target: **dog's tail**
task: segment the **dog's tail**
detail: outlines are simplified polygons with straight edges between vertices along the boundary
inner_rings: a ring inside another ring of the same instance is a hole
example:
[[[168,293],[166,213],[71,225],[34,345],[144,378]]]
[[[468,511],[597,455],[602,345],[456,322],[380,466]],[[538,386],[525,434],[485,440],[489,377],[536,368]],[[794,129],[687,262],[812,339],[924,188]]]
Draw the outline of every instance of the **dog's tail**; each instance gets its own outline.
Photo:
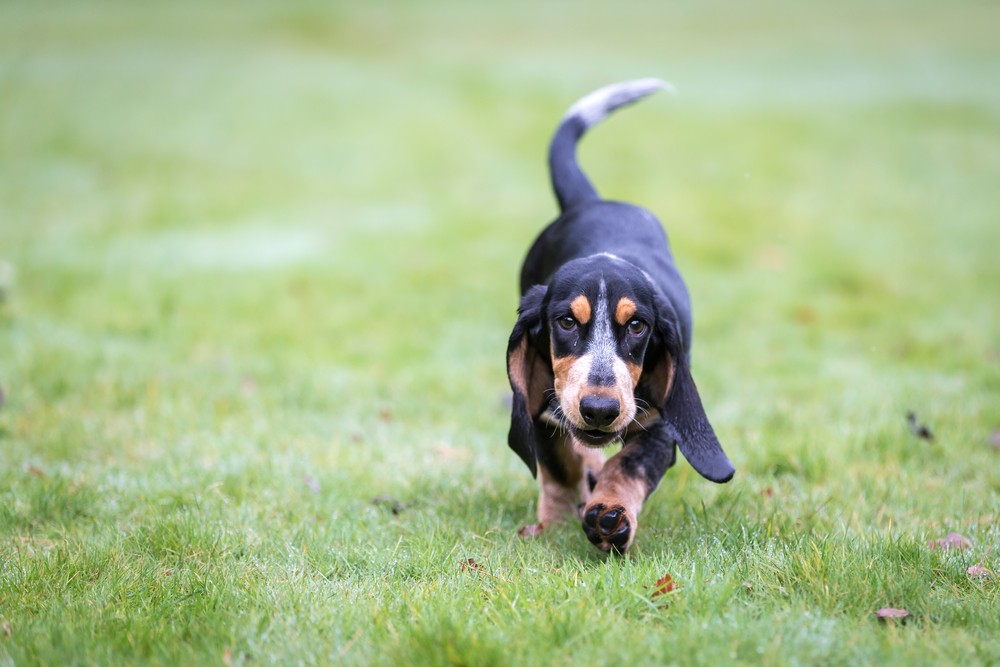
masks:
[[[609,115],[612,111],[641,99],[661,89],[674,90],[670,84],[653,77],[608,85],[593,92],[576,102],[566,113],[551,142],[549,153],[549,166],[553,188],[561,210],[564,211],[584,201],[600,198],[598,193],[580,168],[576,158],[576,144],[586,131]]]

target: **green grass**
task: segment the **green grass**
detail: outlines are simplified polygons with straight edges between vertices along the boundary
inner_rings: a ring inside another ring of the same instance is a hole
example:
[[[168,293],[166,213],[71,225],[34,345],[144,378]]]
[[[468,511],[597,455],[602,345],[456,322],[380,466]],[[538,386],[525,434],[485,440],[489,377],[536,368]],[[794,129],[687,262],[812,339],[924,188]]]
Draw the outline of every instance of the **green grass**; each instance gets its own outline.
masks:
[[[997,3],[526,3],[118,3],[0,2],[0,436],[0,664],[825,664],[997,664],[1000,660],[1000,583],[965,574],[977,562],[1000,575],[1000,453],[988,443],[1000,423],[1000,101]],[[531,239],[555,213],[542,158],[551,131],[568,104],[597,85],[641,75],[671,79],[679,95],[653,98],[601,125],[581,148],[581,158],[602,193],[646,204],[664,220],[695,300],[694,372],[710,416],[738,471],[730,485],[712,486],[680,461],[645,507],[634,549],[625,559],[599,555],[572,524],[523,542],[516,529],[533,520],[536,484],[506,444],[504,349],[514,315],[518,265]],[[906,428],[908,409],[934,429],[934,442],[918,441]],[[910,610],[909,623],[886,626],[874,614],[886,605]],[[965,552],[927,548],[949,531],[969,538]],[[681,588],[654,598],[653,583],[669,572]]]

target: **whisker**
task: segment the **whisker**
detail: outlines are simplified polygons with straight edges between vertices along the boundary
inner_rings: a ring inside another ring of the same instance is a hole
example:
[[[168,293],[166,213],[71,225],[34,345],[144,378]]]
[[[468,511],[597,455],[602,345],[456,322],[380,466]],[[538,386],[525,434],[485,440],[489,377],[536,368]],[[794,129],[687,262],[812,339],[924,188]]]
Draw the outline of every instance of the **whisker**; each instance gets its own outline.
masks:
[[[642,423],[638,421],[638,419],[633,418],[631,423],[633,423],[645,432],[648,432],[648,429],[642,425]]]
[[[560,405],[556,402],[551,409],[552,416],[557,420],[556,426],[560,435],[565,435],[568,433],[567,420]]]

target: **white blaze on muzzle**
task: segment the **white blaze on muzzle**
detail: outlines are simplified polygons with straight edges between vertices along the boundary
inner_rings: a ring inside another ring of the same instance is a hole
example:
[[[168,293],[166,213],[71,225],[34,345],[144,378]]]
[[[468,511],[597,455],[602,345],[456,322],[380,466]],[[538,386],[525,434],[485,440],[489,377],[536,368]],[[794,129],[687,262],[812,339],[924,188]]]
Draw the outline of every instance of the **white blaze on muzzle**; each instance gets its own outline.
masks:
[[[636,411],[633,376],[625,362],[618,354],[618,346],[613,327],[605,282],[601,280],[598,298],[594,306],[585,353],[576,359],[566,368],[556,368],[554,389],[562,411],[571,425],[578,429],[622,433],[635,417]],[[597,427],[588,422],[584,415],[586,407],[581,411],[581,402],[600,403],[602,399],[612,399],[618,402],[618,415],[608,424]]]

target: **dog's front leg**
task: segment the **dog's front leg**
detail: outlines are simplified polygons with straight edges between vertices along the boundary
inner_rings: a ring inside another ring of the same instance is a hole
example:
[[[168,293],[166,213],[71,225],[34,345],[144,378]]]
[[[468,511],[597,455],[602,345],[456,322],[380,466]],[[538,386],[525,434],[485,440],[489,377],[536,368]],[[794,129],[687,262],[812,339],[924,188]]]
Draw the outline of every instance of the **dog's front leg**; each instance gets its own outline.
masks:
[[[638,526],[638,516],[645,500],[656,487],[666,470],[675,463],[676,449],[672,439],[659,422],[648,430],[628,438],[623,449],[606,462],[591,495],[582,512],[582,527],[589,540],[603,551],[613,550],[622,554],[631,546]]]
[[[590,492],[604,465],[604,455],[598,450],[586,448],[576,443],[567,435],[553,440],[538,453],[538,475],[540,491],[538,507],[538,524],[535,528],[540,529],[559,521],[579,516],[579,507],[589,500]]]

